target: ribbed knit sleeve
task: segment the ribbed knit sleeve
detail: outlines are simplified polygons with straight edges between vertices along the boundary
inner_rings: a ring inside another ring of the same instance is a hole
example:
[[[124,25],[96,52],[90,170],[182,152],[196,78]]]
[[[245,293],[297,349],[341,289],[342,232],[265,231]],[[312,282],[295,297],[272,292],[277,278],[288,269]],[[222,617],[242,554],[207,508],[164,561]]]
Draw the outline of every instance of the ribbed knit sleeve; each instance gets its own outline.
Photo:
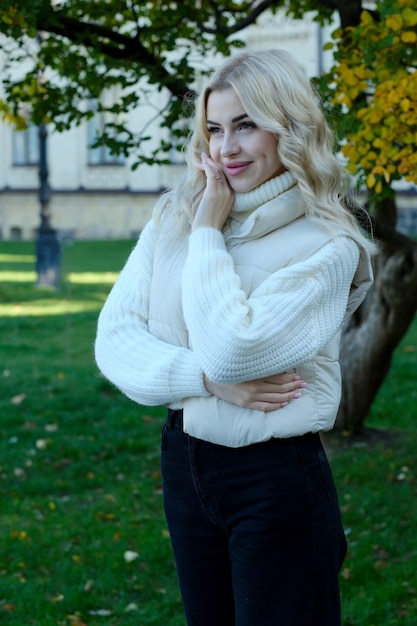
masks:
[[[209,395],[204,386],[202,369],[191,350],[173,345],[158,339],[149,332],[147,324],[149,304],[149,293],[152,274],[152,264],[154,248],[157,234],[151,221],[145,228],[137,244],[111,291],[99,316],[95,348],[95,356],[97,364],[103,375],[107,378],[127,396],[140,404],[152,406],[176,403],[187,397]]]
[[[350,239],[342,236],[324,246],[307,260],[284,268],[271,275],[247,297],[240,285],[240,280],[234,270],[233,260],[226,248],[222,232],[211,228],[198,228],[190,235],[189,251],[183,274],[183,308],[192,347],[205,374],[216,383],[230,383],[259,378],[287,370],[309,360],[316,355],[339,330],[344,320],[351,283],[358,264],[359,252],[357,245]]]

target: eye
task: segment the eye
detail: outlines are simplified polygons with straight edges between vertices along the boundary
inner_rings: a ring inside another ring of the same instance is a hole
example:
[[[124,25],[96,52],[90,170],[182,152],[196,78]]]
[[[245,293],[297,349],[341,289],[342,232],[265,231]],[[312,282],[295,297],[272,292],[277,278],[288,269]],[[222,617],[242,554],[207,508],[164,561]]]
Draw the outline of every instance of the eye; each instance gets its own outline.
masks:
[[[216,126],[208,126],[207,129],[207,131],[210,136],[218,134],[221,132],[221,128]]]
[[[248,130],[256,128],[256,126],[254,122],[248,121],[243,121],[245,122],[241,122],[238,127],[239,130]]]

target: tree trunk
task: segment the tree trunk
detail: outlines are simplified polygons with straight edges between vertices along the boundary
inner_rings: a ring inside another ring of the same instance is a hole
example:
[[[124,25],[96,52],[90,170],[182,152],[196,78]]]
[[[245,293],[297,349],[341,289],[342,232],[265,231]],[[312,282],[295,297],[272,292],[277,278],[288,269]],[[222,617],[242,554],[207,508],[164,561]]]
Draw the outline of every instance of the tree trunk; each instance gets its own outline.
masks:
[[[394,199],[386,199],[378,207],[376,217],[376,238],[380,243],[380,252],[374,259],[375,282],[365,301],[348,323],[342,335],[341,350],[341,364],[343,385],[342,399],[335,426],[336,430],[352,432],[361,432],[372,403],[390,368],[393,352],[408,330],[417,309],[417,242],[395,231],[395,222],[396,208]]]

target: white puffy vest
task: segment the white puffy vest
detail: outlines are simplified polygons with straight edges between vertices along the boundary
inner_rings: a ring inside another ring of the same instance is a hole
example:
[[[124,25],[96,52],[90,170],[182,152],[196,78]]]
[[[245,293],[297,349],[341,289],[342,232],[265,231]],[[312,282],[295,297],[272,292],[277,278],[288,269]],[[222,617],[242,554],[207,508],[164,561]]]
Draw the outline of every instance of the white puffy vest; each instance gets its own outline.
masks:
[[[237,407],[214,396],[186,398],[183,404],[185,432],[195,437],[221,445],[232,447],[240,447],[267,440],[273,437],[284,438],[331,429],[336,418],[341,392],[341,377],[338,359],[340,336],[340,331],[314,359],[296,368],[297,372],[308,385],[302,392],[302,397],[292,401],[285,407],[269,413]],[[330,240],[331,236],[316,223],[306,218],[298,189],[294,188],[281,195],[285,205],[290,206],[292,219],[278,228],[265,233],[265,213],[262,214],[263,234],[256,232],[257,219],[252,219],[252,228],[243,235],[229,232],[225,237],[228,250],[234,260],[236,273],[240,276],[242,288],[248,296],[269,275],[281,268],[307,259]],[[172,242],[171,233],[167,231],[165,236],[162,232],[155,251],[152,283],[150,295],[149,330],[162,340],[175,344],[188,347],[188,335],[182,313],[181,300],[181,275],[187,252],[186,241]],[[359,264],[352,287],[348,306],[347,315],[354,311],[362,300],[370,282],[369,264],[364,255]]]

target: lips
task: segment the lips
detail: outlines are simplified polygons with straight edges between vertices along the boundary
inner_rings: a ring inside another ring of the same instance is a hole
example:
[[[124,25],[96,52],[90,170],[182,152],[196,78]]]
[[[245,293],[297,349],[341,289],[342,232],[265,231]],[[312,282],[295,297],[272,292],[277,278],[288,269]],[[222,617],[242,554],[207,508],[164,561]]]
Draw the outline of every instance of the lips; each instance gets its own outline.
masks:
[[[239,162],[237,161],[232,163],[224,164],[224,168],[226,172],[229,176],[237,176],[246,171],[248,167],[252,164],[252,161],[244,161],[246,162],[241,161]]]

